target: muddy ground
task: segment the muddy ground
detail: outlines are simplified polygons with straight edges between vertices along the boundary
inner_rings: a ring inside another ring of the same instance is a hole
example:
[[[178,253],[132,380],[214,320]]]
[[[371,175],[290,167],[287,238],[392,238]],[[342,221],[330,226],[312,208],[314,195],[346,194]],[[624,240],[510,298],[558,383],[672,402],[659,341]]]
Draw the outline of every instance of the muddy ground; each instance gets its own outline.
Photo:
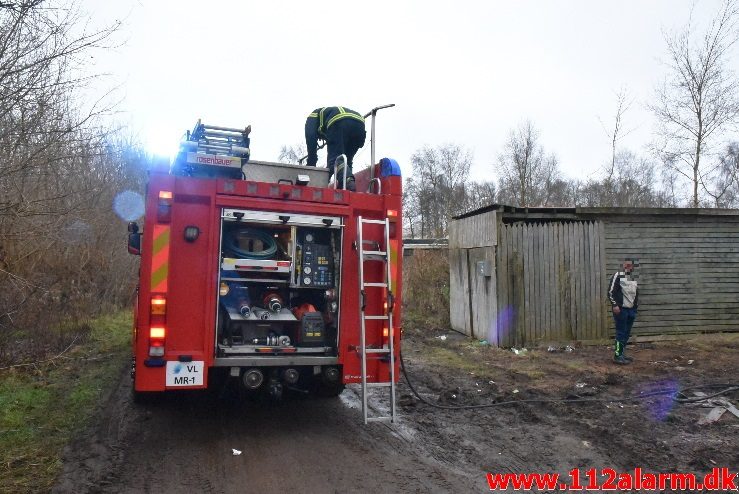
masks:
[[[639,344],[628,349],[636,360],[631,366],[614,366],[606,346],[548,350],[544,348],[520,355],[480,345],[453,333],[414,331],[405,334],[404,355],[411,380],[428,401],[449,405],[536,398],[573,399],[580,397],[604,399],[593,403],[531,403],[463,411],[434,409],[416,400],[402,379],[399,388],[399,423],[362,425],[357,390],[350,386],[339,398],[323,399],[292,395],[277,404],[245,400],[230,392],[178,395],[147,406],[134,406],[129,402],[130,382],[125,376],[102,407],[98,423],[79,438],[65,452],[64,470],[54,492],[202,492],[225,493],[262,492],[488,492],[485,472],[567,472],[573,468],[609,467],[624,471],[639,467],[656,472],[677,471],[704,473],[717,465],[739,470],[739,419],[728,413],[711,425],[696,424],[710,409],[692,405],[676,404],[666,397],[633,402],[618,399],[626,396],[671,387],[723,382],[739,382],[739,335],[701,337],[688,341]],[[739,392],[730,397],[738,405]]]

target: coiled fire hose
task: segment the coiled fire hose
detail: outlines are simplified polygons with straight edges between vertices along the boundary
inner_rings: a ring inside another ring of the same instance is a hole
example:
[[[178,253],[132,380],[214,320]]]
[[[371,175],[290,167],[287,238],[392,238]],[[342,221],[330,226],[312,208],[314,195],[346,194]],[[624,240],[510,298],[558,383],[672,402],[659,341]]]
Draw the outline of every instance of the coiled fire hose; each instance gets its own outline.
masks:
[[[246,227],[232,229],[224,235],[224,250],[228,252],[237,258],[246,259],[265,260],[273,258],[276,254],[278,249],[277,243],[272,234],[258,229]],[[239,246],[239,239],[245,237],[258,241],[262,244],[263,249],[258,251],[245,249]]]

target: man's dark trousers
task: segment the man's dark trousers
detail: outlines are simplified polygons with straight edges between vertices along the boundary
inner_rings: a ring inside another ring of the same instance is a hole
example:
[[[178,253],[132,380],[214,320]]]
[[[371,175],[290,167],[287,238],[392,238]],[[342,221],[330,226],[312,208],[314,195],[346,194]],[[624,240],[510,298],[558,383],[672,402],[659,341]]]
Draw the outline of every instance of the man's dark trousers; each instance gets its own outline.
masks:
[[[334,123],[327,131],[326,136],[328,152],[328,168],[333,176],[335,161],[341,154],[347,155],[347,160],[348,168],[346,173],[348,178],[353,176],[352,168],[354,156],[360,148],[364,145],[366,138],[366,132],[364,127],[364,123],[352,118],[344,118]],[[338,169],[336,180],[341,180],[343,177],[343,171]]]
[[[621,307],[618,315],[614,314],[615,325],[616,329],[616,347],[615,352],[616,356],[623,355],[623,353],[631,333],[631,330],[637,314],[637,310],[634,308],[629,308]]]

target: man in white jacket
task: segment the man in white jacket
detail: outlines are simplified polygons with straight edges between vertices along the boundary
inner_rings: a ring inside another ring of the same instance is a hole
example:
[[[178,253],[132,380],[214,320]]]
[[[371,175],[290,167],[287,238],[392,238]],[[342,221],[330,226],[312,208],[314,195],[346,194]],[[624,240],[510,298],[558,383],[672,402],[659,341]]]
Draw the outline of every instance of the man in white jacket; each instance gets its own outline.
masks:
[[[638,286],[633,271],[638,262],[631,259],[625,259],[623,265],[623,271],[616,272],[612,277],[609,287],[608,295],[612,308],[616,328],[614,362],[621,365],[630,363],[633,359],[625,355],[625,349],[637,314],[638,302]]]

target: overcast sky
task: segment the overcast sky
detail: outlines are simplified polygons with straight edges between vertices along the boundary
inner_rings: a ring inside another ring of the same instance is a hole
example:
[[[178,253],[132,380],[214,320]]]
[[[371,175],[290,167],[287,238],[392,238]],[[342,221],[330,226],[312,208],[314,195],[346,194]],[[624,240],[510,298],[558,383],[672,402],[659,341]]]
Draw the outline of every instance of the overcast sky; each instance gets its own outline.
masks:
[[[652,136],[653,120],[644,106],[665,74],[663,33],[687,23],[693,3],[675,0],[563,1],[421,1],[323,2],[118,0],[113,2],[87,0],[82,4],[96,24],[122,18],[125,45],[98,59],[96,69],[107,71],[121,84],[121,118],[155,153],[175,149],[180,136],[200,118],[206,123],[238,127],[252,124],[252,158],[276,161],[281,146],[301,143],[306,114],[320,106],[342,105],[364,113],[376,105],[395,103],[397,107],[380,112],[377,121],[377,154],[396,158],[407,176],[410,172],[410,155],[421,146],[452,142],[469,148],[474,154],[473,179],[482,180],[494,176],[493,166],[511,128],[528,118],[539,128],[544,149],[557,155],[566,176],[582,178],[593,175],[610,157],[610,143],[598,118],[611,125],[616,105],[615,92],[624,85],[635,102],[625,117],[625,127],[634,130],[621,145],[641,153]],[[704,22],[715,14],[721,2],[702,0],[696,3],[693,18]],[[369,164],[369,141],[354,163]]]

